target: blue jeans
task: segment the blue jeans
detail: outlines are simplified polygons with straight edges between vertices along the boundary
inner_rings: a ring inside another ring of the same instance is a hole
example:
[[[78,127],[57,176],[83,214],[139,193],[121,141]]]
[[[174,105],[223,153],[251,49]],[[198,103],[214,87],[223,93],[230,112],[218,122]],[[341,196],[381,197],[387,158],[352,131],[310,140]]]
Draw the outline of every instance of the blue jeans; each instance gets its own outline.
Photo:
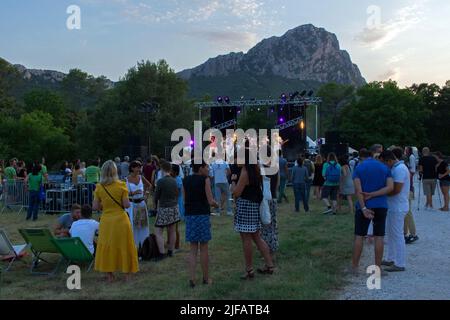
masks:
[[[216,202],[221,206],[221,198],[224,193],[226,197],[226,205],[227,213],[230,214],[232,213],[232,208],[230,191],[230,187],[228,183],[218,183],[214,185],[215,197]],[[216,210],[220,210],[225,208],[219,208]]]
[[[310,193],[311,189],[312,181],[308,181],[310,182],[307,182],[305,188],[306,186],[306,198],[308,205],[309,203],[310,197]]]
[[[40,201],[39,196],[40,192],[38,191],[30,191],[29,194],[29,204],[27,214],[27,219],[33,218],[33,220],[36,220],[38,218],[38,214]]]
[[[88,203],[86,204],[92,205],[93,201],[93,194],[95,190],[97,184],[91,183],[87,185],[87,191]]]
[[[287,196],[286,198],[285,191],[287,182],[287,178],[285,177],[280,176],[280,181],[278,197],[278,203],[281,203],[284,198],[287,202]]]
[[[298,213],[299,210],[300,202],[303,202],[303,205],[305,212],[309,212],[309,206],[307,196],[306,184],[304,183],[296,183],[292,186],[294,187],[295,203],[295,209]]]

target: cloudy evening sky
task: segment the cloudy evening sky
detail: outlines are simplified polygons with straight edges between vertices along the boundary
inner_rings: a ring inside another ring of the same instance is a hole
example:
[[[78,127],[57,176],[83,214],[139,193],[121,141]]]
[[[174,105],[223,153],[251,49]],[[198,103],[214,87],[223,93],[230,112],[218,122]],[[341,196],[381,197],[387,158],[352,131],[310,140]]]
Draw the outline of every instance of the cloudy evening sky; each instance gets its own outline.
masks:
[[[144,59],[155,61],[165,59],[177,71],[196,66],[209,58],[232,51],[246,51],[263,39],[274,35],[280,36],[290,29],[309,22],[336,34],[343,49],[347,50],[367,81],[395,79],[403,86],[419,82],[434,82],[441,84],[450,79],[450,1],[446,0],[317,0],[313,1],[297,0],[71,0],[0,0],[0,57],[14,63],[19,63],[31,68],[52,69],[66,72],[72,68],[79,68],[95,75],[104,75],[116,81],[137,61]],[[66,26],[67,15],[66,10],[69,5],[78,5],[81,9],[81,30],[68,30]],[[380,8],[380,20],[374,13],[373,5]],[[373,21],[382,22],[374,27]]]

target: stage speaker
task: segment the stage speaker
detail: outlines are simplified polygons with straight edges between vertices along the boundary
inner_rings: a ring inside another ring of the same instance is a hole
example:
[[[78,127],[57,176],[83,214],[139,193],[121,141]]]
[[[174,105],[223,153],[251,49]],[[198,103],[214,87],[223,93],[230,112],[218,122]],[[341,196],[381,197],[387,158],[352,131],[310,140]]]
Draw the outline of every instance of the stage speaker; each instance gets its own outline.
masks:
[[[300,124],[296,124],[296,125],[280,130],[280,135],[284,142],[283,147],[283,154],[286,159],[291,162],[297,160],[300,155],[305,153],[307,147],[306,138],[306,128],[302,129],[300,128]],[[305,106],[295,106],[288,103],[278,106],[278,124],[286,123],[291,120],[296,119],[301,117],[305,119]],[[306,120],[302,123],[306,124]]]
[[[337,157],[348,155],[349,149],[349,144],[338,143],[334,144],[330,144],[329,145],[328,140],[326,144],[321,146],[320,148],[320,152],[323,156],[327,157],[329,153],[335,153]]]
[[[126,141],[124,146],[123,144],[122,151],[122,157],[125,156],[129,156],[131,160],[132,159],[136,159],[138,157],[142,157],[143,155],[143,148],[147,149],[146,142],[145,138],[144,138],[140,136],[129,136],[125,139]]]
[[[328,131],[325,136],[326,142],[326,144],[337,144],[342,143],[341,139],[341,135],[339,131]]]

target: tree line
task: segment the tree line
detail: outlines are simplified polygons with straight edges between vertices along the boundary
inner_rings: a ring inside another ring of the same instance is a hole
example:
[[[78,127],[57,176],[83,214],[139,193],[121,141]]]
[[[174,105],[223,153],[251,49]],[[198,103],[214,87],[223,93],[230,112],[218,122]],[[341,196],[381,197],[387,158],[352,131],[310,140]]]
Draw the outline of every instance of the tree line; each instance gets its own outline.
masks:
[[[194,107],[194,101],[188,97],[188,83],[178,77],[164,60],[158,62],[142,61],[132,68],[112,87],[104,77],[96,78],[78,69],[71,70],[62,82],[60,90],[45,88],[30,88],[18,98],[11,94],[21,81],[25,81],[10,64],[0,58],[0,159],[16,158],[32,161],[45,156],[50,166],[57,165],[64,160],[77,159],[87,160],[98,157],[104,159],[127,154],[132,146],[147,145],[146,136],[148,129],[151,139],[151,149],[154,154],[164,155],[165,147],[172,145],[170,139],[172,131],[178,128],[191,129],[197,112]],[[382,82],[373,82],[359,88],[331,83],[322,86],[316,95],[323,97],[323,102],[319,107],[321,137],[329,130],[340,130],[355,149],[375,143],[424,146],[450,154],[450,81],[443,88],[435,84],[421,84],[402,89],[393,81]],[[265,112],[246,112],[238,123],[245,128],[270,127],[270,119]],[[141,112],[143,101],[158,106],[157,111],[151,115]],[[208,116],[205,112],[203,120],[207,123]]]

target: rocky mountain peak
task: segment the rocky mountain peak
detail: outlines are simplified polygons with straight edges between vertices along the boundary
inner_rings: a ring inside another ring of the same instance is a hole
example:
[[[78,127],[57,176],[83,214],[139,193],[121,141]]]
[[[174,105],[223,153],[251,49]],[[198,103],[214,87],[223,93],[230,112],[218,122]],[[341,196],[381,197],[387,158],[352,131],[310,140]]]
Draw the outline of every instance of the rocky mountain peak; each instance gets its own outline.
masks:
[[[347,52],[341,49],[336,35],[327,31],[323,28],[318,28],[311,24],[306,24],[287,31],[283,36],[264,39],[245,54],[241,52],[223,55],[210,59],[200,66],[180,72],[180,77],[189,80],[196,77],[209,77],[228,76],[234,73],[247,73],[258,76],[276,76],[291,80],[312,81],[323,83],[333,82],[358,86],[365,84],[365,80],[356,65],[352,63],[350,56]]]

